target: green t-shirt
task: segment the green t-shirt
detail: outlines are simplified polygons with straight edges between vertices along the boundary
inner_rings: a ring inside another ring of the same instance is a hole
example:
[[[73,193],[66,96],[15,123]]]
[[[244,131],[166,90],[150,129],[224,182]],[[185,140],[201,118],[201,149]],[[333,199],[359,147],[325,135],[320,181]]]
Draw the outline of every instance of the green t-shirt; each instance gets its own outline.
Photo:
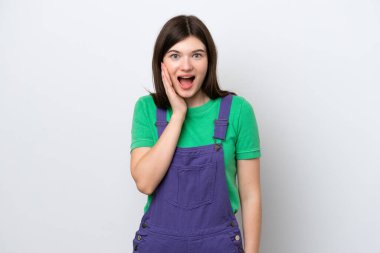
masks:
[[[223,142],[223,146],[226,175],[226,179],[232,208],[235,214],[238,210],[240,205],[240,201],[236,179],[236,160],[249,159],[257,158],[261,156],[260,149],[260,142],[257,124],[253,109],[250,103],[243,97],[234,95],[232,100],[229,119],[229,124],[227,129],[226,138]],[[181,133],[176,147],[193,147],[214,144],[214,120],[218,118],[220,106],[221,98],[211,100],[200,106],[188,108],[185,120],[182,126]],[[157,129],[155,125],[156,119],[156,106],[153,99],[150,95],[146,95],[139,98],[135,105],[131,132],[132,136],[130,151],[138,147],[152,147],[157,142],[158,138]],[[152,200],[152,195],[149,195],[143,212],[146,213]],[[170,121],[172,110],[170,107],[167,112],[167,121]],[[218,138],[217,143],[222,142]]]

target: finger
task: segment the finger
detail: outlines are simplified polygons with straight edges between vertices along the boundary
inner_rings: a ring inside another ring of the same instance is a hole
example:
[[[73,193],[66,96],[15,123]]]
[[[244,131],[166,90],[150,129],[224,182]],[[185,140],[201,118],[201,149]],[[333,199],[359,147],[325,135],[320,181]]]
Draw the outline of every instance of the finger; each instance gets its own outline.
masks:
[[[172,88],[171,85],[171,84],[166,75],[163,69],[162,68],[162,73],[161,71],[162,77],[162,81],[164,85],[165,91],[167,94],[168,96],[169,94],[170,93]]]
[[[163,83],[166,89],[167,82],[166,77],[167,76],[165,76],[163,63],[161,61],[161,76]]]
[[[174,88],[171,81],[170,76],[168,73],[166,66],[163,63],[163,83],[164,81],[166,91],[170,93],[175,93],[174,90]]]
[[[172,83],[171,80],[170,75],[167,68],[166,69],[166,65],[162,62],[162,68],[164,72],[165,77],[167,81],[167,84],[172,87]]]

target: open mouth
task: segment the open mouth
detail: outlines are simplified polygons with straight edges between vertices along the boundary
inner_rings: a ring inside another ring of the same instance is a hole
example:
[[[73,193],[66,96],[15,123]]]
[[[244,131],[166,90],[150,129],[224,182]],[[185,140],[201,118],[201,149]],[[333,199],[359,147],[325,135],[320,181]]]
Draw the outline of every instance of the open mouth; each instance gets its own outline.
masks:
[[[188,89],[192,87],[192,84],[195,78],[195,76],[183,76],[181,77],[182,76],[178,77],[178,80],[181,85],[182,88],[184,89]]]
[[[179,76],[178,79],[179,82],[184,81],[191,81],[192,82],[195,78],[195,76],[183,77]]]

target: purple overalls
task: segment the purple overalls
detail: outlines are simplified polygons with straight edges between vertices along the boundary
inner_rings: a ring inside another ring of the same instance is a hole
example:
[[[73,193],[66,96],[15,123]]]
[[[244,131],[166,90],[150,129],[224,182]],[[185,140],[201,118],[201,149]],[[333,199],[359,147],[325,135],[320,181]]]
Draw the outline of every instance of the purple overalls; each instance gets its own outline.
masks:
[[[202,146],[185,148],[176,147],[174,155],[167,173],[155,190],[153,198],[148,210],[143,216],[138,230],[133,241],[133,253],[244,253],[240,230],[230,202],[226,180],[224,159],[222,143],[217,143],[216,139],[225,140],[232,97],[232,93],[222,98],[218,119],[214,123],[214,144]],[[167,125],[166,110],[157,107],[157,120],[156,124],[159,138]]]

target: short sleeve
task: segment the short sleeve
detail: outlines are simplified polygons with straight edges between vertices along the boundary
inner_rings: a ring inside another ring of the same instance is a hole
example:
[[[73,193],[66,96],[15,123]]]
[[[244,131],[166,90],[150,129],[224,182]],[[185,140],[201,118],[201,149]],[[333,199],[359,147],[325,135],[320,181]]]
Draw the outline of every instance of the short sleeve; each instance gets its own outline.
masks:
[[[153,136],[151,131],[151,127],[149,124],[149,120],[147,112],[147,106],[143,99],[140,97],[137,101],[134,108],[133,119],[132,123],[131,136],[131,140],[130,153],[134,148],[141,147],[152,147],[154,144]]]
[[[238,160],[259,158],[261,156],[260,145],[260,141],[258,127],[255,116],[254,111],[251,105],[248,101],[243,98],[242,100],[238,122],[237,136],[236,147],[236,159]]]

